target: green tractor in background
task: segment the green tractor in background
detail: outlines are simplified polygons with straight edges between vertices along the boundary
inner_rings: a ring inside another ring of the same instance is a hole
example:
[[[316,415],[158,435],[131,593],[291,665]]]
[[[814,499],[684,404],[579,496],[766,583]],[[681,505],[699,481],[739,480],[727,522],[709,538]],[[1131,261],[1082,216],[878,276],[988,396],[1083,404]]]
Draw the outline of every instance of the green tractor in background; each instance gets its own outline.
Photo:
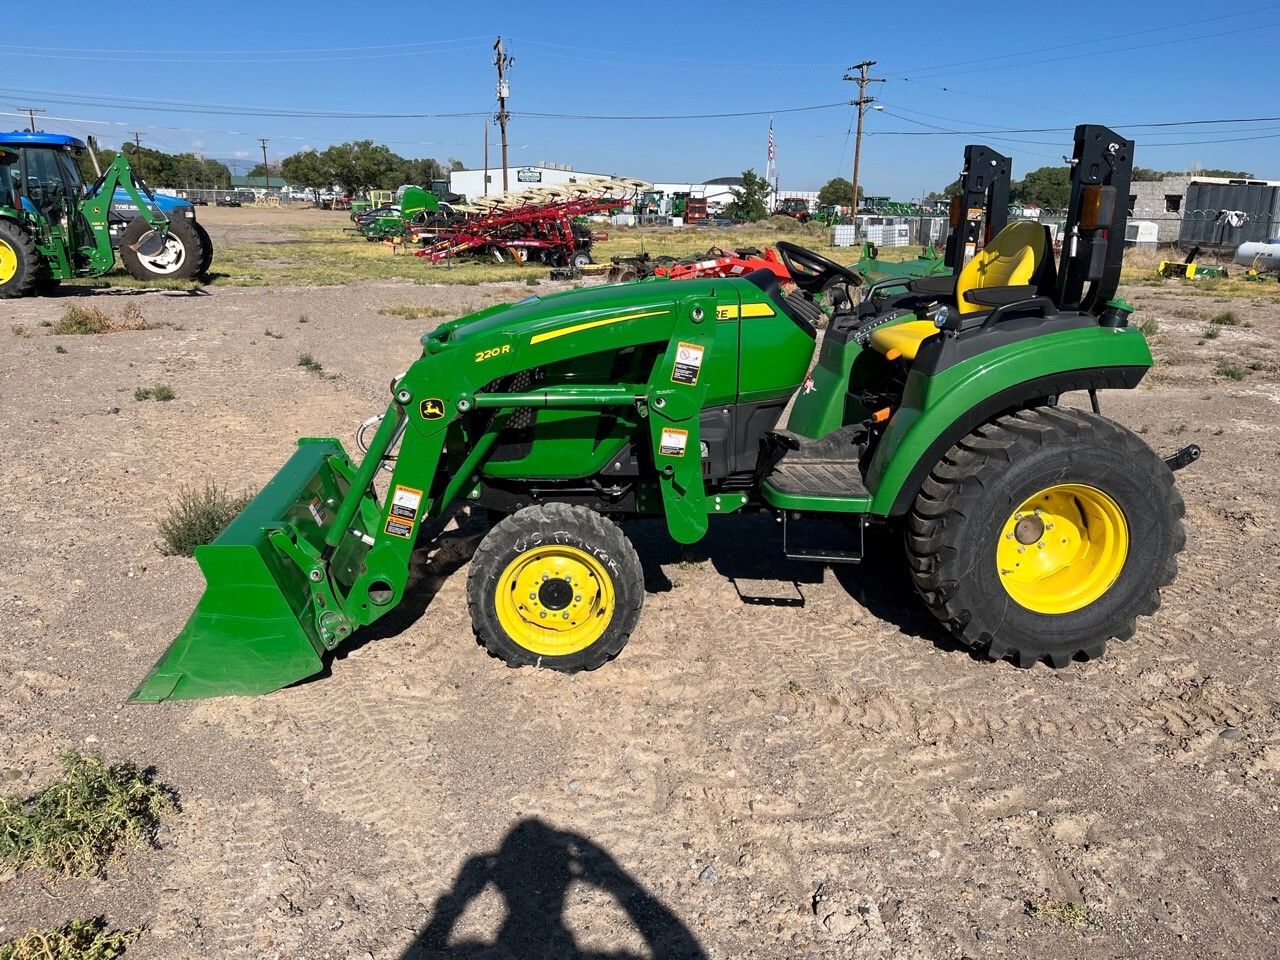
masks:
[[[868,286],[858,272],[788,242],[777,245],[797,288],[786,294],[770,269],[735,278],[649,279],[524,298],[445,323],[422,337],[422,357],[390,383],[391,401],[358,464],[335,439],[304,438],[287,464],[215,541],[195,551],[208,586],[186,626],[131,697],[142,702],[264,692],[313,676],[336,646],[404,601],[419,532],[463,504],[498,517],[471,559],[466,592],[477,641],[505,663],[571,671],[598,668],[620,652],[638,621],[646,594],[640,561],[621,524],[636,517],[660,517],[673,541],[697,543],[717,517],[754,509],[776,517],[784,556],[821,563],[859,562],[868,526],[899,528],[913,579],[925,605],[956,638],[992,658],[1056,665],[1101,654],[1108,639],[1132,637],[1138,616],[1154,613],[1184,545],[1183,506],[1172,472],[1199,456],[1193,445],[1163,460],[1132,432],[1098,414],[1098,391],[1136,386],[1153,363],[1147,342],[1117,294],[1134,144],[1102,126],[1077,127],[1066,243],[1057,265],[1044,226],[1017,222],[1001,230],[945,277],[884,279]],[[1058,405],[1072,391],[1089,395],[1091,411]],[[829,319],[815,359],[816,319]]]
[[[191,203],[154,195],[135,175],[124,152],[116,156],[91,187],[84,184],[74,154],[87,148],[79,139],[57,134],[14,132],[0,134],[0,300],[48,292],[64,279],[103,276],[115,266],[116,248],[127,271],[137,279],[191,279],[208,271],[214,247],[206,231],[196,221]]]

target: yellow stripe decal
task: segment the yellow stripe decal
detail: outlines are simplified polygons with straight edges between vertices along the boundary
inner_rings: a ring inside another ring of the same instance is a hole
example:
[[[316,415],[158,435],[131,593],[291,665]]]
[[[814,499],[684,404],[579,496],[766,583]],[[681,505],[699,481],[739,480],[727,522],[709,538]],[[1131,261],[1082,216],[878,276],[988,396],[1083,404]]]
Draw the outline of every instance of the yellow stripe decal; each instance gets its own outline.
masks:
[[[615,317],[596,320],[534,335],[529,342],[531,346],[543,342],[585,330],[635,319],[663,315],[669,313],[667,309],[658,310],[624,315]]]
[[[745,318],[758,317],[770,317],[776,315],[776,311],[769,305],[765,303],[749,303],[739,306],[717,306],[716,320],[722,320],[733,319],[741,317]]]

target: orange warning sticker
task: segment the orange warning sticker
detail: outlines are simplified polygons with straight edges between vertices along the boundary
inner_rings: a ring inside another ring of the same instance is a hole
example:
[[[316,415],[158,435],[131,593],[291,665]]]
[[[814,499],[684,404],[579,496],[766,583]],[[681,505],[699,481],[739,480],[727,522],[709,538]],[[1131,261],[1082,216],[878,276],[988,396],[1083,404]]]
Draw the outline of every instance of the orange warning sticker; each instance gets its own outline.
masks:
[[[688,444],[688,431],[676,428],[663,428],[661,432],[659,450],[660,455],[676,457],[684,457]]]

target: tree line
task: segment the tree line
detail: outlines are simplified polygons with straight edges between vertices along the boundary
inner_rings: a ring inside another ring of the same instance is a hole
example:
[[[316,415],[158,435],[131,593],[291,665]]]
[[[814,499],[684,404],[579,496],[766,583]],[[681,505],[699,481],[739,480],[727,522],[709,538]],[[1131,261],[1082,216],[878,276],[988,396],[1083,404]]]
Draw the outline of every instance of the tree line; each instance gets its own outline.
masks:
[[[1070,169],[1065,166],[1045,166],[1028,172],[1021,180],[1010,182],[1010,201],[1025,206],[1034,206],[1050,210],[1064,210],[1070,201]],[[1162,171],[1151,168],[1135,167],[1132,172],[1131,182],[1156,182],[1168,177],[1193,176],[1233,179],[1250,179],[1254,176],[1251,172],[1212,168],[1189,171]],[[961,182],[958,178],[942,190],[930,192],[925,200],[948,200],[960,190]]]
[[[403,184],[417,184],[428,188],[432,181],[447,178],[449,171],[463,168],[461,161],[450,159],[446,165],[432,158],[404,158],[385,146],[366,139],[332,145],[321,152],[313,149],[301,151],[268,166],[258,162],[248,173],[249,178],[267,177],[282,178],[292,186],[326,190],[334,186],[354,195],[373,189],[393,189]],[[232,173],[225,163],[188,153],[172,154],[127,142],[117,149],[99,146],[96,154],[104,170],[120,152],[125,152],[136,174],[153,187],[183,187],[230,188]],[[77,158],[83,178],[91,183],[97,175],[86,150]]]
[[[402,157],[386,146],[369,140],[357,140],[334,145],[322,151],[304,150],[284,158],[279,167],[279,174],[292,185],[320,191],[336,185],[349,194],[356,195],[371,189],[393,189],[405,183],[429,187],[433,181],[447,178],[449,171],[463,169],[464,165],[458,160],[450,159],[447,166],[432,158],[411,159]]]

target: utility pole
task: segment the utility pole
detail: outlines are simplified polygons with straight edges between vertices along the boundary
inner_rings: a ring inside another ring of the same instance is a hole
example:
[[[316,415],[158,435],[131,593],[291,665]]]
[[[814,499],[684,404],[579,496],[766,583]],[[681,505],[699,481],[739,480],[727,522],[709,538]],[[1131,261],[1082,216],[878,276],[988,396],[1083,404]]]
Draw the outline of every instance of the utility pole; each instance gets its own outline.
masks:
[[[488,196],[489,174],[489,133],[490,119],[486,117],[484,123],[484,164],[483,195]]]
[[[30,121],[30,132],[36,132],[36,123],[35,118],[37,114],[48,112],[44,109],[29,107],[18,107],[17,110],[28,114]]]
[[[852,212],[856,222],[859,199],[860,152],[864,118],[867,107],[875,102],[875,98],[867,97],[866,90],[868,83],[885,82],[884,78],[873,78],[868,76],[868,71],[877,61],[869,60],[855,65],[843,76],[844,80],[859,83],[859,97],[853,103],[857,108],[857,117],[852,179]],[[851,75],[857,70],[857,76]]]
[[[498,72],[497,95],[499,109],[496,118],[500,126],[501,140],[501,158],[503,174],[503,191],[507,192],[509,188],[508,177],[508,151],[507,124],[509,117],[506,107],[506,100],[509,95],[509,84],[506,78],[506,71],[514,64],[514,59],[506,54],[501,36],[499,36],[494,46],[495,54],[494,64]]]
[[[135,150],[140,151],[140,143],[141,133],[136,131],[133,133],[133,137],[135,145]]]
[[[264,174],[265,189],[270,190],[269,177],[269,165],[267,157],[267,150],[268,138],[259,138],[263,156]]]

